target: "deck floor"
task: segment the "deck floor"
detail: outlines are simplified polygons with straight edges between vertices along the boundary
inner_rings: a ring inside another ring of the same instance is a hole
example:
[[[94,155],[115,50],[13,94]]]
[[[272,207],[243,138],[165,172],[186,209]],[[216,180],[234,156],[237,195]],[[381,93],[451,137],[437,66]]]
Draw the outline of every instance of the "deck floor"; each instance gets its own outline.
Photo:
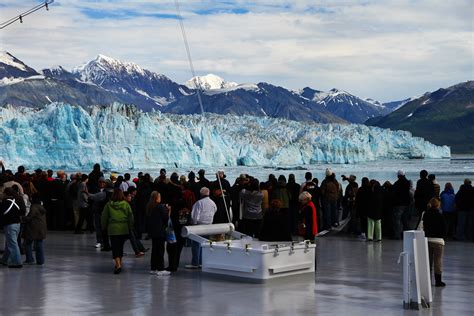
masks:
[[[366,315],[370,310],[382,315],[419,315],[417,311],[404,311],[402,307],[402,266],[396,263],[402,248],[402,242],[385,240],[381,243],[368,243],[344,237],[324,237],[317,241],[317,274],[308,274],[271,280],[264,283],[252,283],[213,276],[197,271],[182,269],[170,277],[158,277],[149,275],[149,253],[143,258],[135,258],[127,242],[124,270],[120,275],[112,275],[113,265],[110,252],[105,253],[94,249],[94,235],[74,235],[70,233],[49,233],[45,242],[46,262],[44,266],[26,266],[22,269],[11,269],[0,266],[0,315],[66,315],[75,314],[98,315],[110,314],[119,315],[249,315]],[[445,250],[444,277],[447,287],[443,289],[433,287],[433,304],[431,309],[422,311],[421,315],[472,315],[474,308],[474,243],[448,242]],[[181,266],[190,262],[190,248],[184,248]],[[150,247],[150,243],[145,240],[145,246]]]

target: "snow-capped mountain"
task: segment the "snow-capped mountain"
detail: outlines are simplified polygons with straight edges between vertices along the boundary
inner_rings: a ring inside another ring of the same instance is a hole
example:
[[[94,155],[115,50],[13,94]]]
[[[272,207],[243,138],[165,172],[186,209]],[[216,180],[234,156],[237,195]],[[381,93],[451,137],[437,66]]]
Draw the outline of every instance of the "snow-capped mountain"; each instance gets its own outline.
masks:
[[[143,98],[151,100],[158,106],[164,106],[176,100],[185,95],[189,94],[189,90],[186,86],[180,85],[174,82],[167,77],[142,68],[135,63],[125,62],[109,57],[102,55],[98,55],[95,59],[79,67],[74,68],[72,73],[77,75],[82,81],[86,82],[93,83],[105,89],[116,93],[127,94],[133,97],[141,96]]]
[[[9,136],[0,138],[0,156],[13,165],[25,165],[28,169],[43,168],[89,169],[98,161],[103,167],[120,169],[135,168],[144,170],[165,165],[198,166],[268,166],[313,164],[322,162],[331,163],[350,163],[383,159],[405,159],[413,157],[442,158],[451,156],[448,146],[439,147],[403,131],[394,131],[354,124],[320,124],[262,117],[208,114],[204,119],[198,115],[190,116],[163,114],[158,112],[144,113],[135,107],[115,104],[108,107],[85,109],[64,104],[54,103],[40,110],[9,107],[0,108],[0,134]]]
[[[41,73],[47,78],[51,78],[63,80],[79,80],[78,76],[67,70],[61,66],[59,65],[58,65],[53,67],[45,69],[42,69]]]
[[[330,112],[352,123],[364,123],[367,119],[388,114],[391,111],[383,105],[371,99],[370,102],[362,99],[342,90],[332,89],[327,92],[315,90],[311,88],[307,87],[297,92],[302,96],[307,99],[311,100],[320,105]]]
[[[200,84],[201,90],[205,90],[226,89],[234,87],[238,85],[237,83],[233,82],[229,82],[218,76],[213,74],[209,74],[205,76],[197,76],[192,78],[185,83],[186,86],[191,89],[196,89]]]
[[[15,57],[9,53],[5,51],[0,51],[0,86],[4,86],[14,84],[22,81],[26,78],[34,77],[40,74],[32,68],[29,67],[20,60]]]
[[[209,113],[263,116],[288,119],[299,121],[313,121],[323,123],[328,123],[332,122],[341,123],[345,121],[329,112],[319,105],[310,100],[305,99],[298,94],[290,91],[282,87],[275,86],[267,83],[260,83],[256,84],[243,84],[224,89],[206,90],[202,95],[202,99],[204,111]],[[190,95],[180,99],[166,107],[163,111],[179,114],[192,114],[201,113],[201,111],[198,99],[195,95]]]

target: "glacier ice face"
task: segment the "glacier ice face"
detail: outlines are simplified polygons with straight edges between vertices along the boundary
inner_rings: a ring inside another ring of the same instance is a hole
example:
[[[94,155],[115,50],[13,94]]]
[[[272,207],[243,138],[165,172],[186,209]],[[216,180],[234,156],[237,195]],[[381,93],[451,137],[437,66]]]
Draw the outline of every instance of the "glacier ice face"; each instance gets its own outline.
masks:
[[[203,117],[198,115],[171,115],[158,112],[144,113],[133,107],[118,104],[105,108],[93,107],[87,110],[65,104],[53,103],[40,110],[8,107],[0,108],[0,157],[11,166],[23,165],[30,169],[38,167],[49,168],[81,169],[90,168],[96,161],[106,168],[127,169],[149,169],[167,165],[190,166],[273,166],[324,163],[353,163],[383,159],[404,159],[416,157],[441,158],[450,156],[450,147],[439,147],[403,131],[394,131],[361,125],[321,124],[260,117],[207,114]]]

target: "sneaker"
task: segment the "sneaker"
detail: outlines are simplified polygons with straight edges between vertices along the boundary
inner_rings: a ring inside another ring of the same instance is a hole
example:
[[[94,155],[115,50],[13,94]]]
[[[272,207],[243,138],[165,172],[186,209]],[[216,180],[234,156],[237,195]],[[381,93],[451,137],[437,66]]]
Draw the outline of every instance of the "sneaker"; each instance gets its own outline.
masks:
[[[95,248],[101,248],[101,243],[96,243]]]
[[[149,273],[149,274],[154,275],[156,275],[158,272],[158,270],[151,270]]]
[[[144,256],[146,254],[144,252],[140,252],[135,255],[136,258],[140,258]]]
[[[162,271],[157,271],[156,274],[158,276],[169,276],[171,273],[170,272],[165,270],[160,270]]]
[[[195,265],[189,264],[184,266],[186,267],[184,268],[189,269],[197,269],[200,267]]]

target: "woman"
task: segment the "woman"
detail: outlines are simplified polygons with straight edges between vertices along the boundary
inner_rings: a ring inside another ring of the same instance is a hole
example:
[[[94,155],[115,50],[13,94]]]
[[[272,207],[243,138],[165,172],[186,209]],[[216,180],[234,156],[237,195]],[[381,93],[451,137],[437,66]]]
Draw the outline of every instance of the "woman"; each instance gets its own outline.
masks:
[[[107,232],[110,237],[113,258],[115,265],[114,274],[119,274],[122,269],[122,265],[123,249],[125,241],[129,238],[130,232],[130,228],[133,224],[133,214],[130,206],[125,199],[123,192],[119,189],[115,188],[110,200],[105,206],[102,215],[101,222],[102,226]]]
[[[242,211],[242,219],[241,224],[243,233],[253,237],[257,237],[260,232],[261,225],[263,216],[262,207],[263,194],[260,190],[259,181],[256,179],[252,179],[248,187],[242,190],[239,195],[240,196]]]
[[[447,225],[447,237],[452,239],[453,235],[456,221],[455,204],[455,196],[454,189],[451,183],[447,182],[444,190],[441,194],[441,209]]]
[[[375,180],[371,180],[371,191],[369,197],[369,202],[367,210],[367,241],[372,241],[374,237],[374,231],[375,233],[375,241],[380,242],[382,238],[382,224],[381,222],[383,210],[384,196],[384,192],[379,182]]]
[[[35,263],[32,252],[32,245],[34,244],[36,263],[38,265],[44,265],[44,258],[43,241],[46,237],[47,228],[46,219],[46,210],[43,206],[39,194],[35,193],[32,197],[32,204],[30,208],[30,211],[25,218],[25,225],[23,235],[24,240],[25,238],[25,249],[26,259],[25,264],[33,264]]]
[[[312,203],[312,198],[311,194],[304,190],[299,196],[300,208],[299,212],[299,216],[298,233],[306,240],[313,240],[318,233],[318,229],[316,212],[316,208],[313,202]]]
[[[432,198],[428,204],[428,210],[424,212],[423,219],[423,229],[428,240],[428,244],[430,267],[431,272],[434,265],[435,285],[437,287],[443,287],[447,285],[442,280],[442,265],[444,250],[444,244],[445,246],[444,238],[446,234],[446,224],[443,216],[440,211],[440,200],[437,198]]]
[[[164,258],[166,234],[166,227],[168,222],[170,210],[167,206],[161,203],[161,194],[154,190],[151,194],[146,210],[148,229],[148,233],[152,240],[151,265],[151,269],[150,274],[161,276],[165,276],[170,275],[170,272],[165,270],[164,262]]]

